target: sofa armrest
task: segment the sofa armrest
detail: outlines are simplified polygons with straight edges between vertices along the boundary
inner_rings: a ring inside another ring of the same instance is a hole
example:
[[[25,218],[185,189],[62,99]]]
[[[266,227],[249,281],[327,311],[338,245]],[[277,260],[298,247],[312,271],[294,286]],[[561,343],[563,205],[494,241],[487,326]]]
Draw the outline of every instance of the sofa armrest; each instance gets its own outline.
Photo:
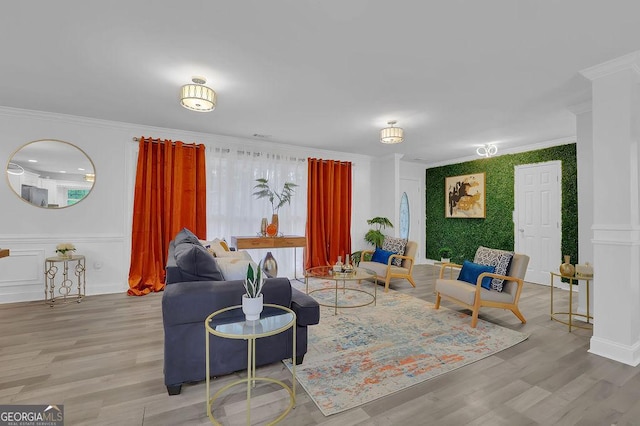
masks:
[[[292,289],[292,296],[291,309],[296,313],[297,319],[297,324],[300,326],[305,326],[314,325],[319,323],[320,315],[319,305],[317,301],[310,296],[296,289]]]

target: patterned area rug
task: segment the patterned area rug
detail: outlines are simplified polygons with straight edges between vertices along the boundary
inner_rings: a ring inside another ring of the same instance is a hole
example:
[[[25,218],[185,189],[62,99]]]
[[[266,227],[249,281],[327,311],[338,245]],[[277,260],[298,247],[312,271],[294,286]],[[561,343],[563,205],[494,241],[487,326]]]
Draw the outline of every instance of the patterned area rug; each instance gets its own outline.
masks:
[[[470,317],[442,307],[436,311],[431,303],[389,289],[389,293],[378,291],[377,306],[372,305],[352,309],[340,308],[335,316],[333,308],[321,307],[320,323],[309,328],[309,348],[302,365],[296,366],[296,375],[298,380],[325,416],[337,413],[364,404],[487,357],[527,339],[528,335],[479,320],[476,330],[470,327]],[[364,303],[368,296],[359,292],[339,290],[339,305]],[[327,290],[311,294],[319,301],[333,303],[335,291]],[[333,283],[315,280],[309,289],[331,287]],[[293,280],[292,285],[303,291],[305,286]],[[364,289],[371,290],[371,284],[363,282]]]

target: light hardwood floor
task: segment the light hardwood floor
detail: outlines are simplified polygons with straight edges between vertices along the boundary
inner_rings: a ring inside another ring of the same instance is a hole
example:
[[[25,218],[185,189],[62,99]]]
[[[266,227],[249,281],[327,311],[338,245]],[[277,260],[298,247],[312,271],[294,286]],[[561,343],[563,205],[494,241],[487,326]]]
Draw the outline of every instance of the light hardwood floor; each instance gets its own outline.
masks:
[[[481,318],[531,335],[528,340],[488,358],[373,402],[329,417],[324,417],[299,385],[297,406],[281,424],[286,425],[591,425],[640,425],[640,368],[635,368],[587,353],[591,331],[579,330],[569,333],[566,326],[549,319],[549,287],[526,283],[520,307],[528,322],[523,326],[511,312],[484,308]],[[209,425],[205,410],[205,383],[185,385],[180,396],[168,396],[163,381],[163,338],[160,293],[131,298],[123,294],[89,296],[83,302],[50,308],[42,302],[0,304],[0,404],[64,404],[66,425]],[[273,414],[285,406],[287,395],[271,385],[258,385],[254,395],[254,424],[264,424],[264,416]],[[418,265],[415,272],[417,289],[402,280],[392,282],[391,288],[434,303],[432,266]],[[223,401],[217,413],[224,424],[244,424],[245,390],[237,386]],[[290,373],[280,362],[259,369],[259,374],[278,378],[290,384]],[[214,383],[218,386],[240,377],[240,373],[215,379]],[[567,303],[566,292],[556,291],[557,303]],[[444,307],[459,309],[454,305],[443,302]]]

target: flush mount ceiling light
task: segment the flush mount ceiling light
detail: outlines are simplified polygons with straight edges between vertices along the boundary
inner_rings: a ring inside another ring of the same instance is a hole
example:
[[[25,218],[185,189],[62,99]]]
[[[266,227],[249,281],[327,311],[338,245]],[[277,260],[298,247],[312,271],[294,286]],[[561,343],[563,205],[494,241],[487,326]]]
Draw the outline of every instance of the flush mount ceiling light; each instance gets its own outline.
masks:
[[[24,174],[25,171],[23,167],[18,164],[10,162],[9,161],[6,172],[9,174],[18,176]]]
[[[404,139],[403,134],[403,129],[398,127],[392,127],[398,122],[394,121],[389,121],[388,123],[390,127],[384,128],[380,131],[380,141],[385,144],[395,144],[403,142]]]
[[[476,151],[479,156],[488,157],[490,157],[496,155],[498,150],[496,145],[490,144],[492,143],[488,143],[483,146],[478,147]]]
[[[217,96],[214,90],[204,85],[207,80],[203,77],[193,77],[192,80],[193,84],[187,84],[181,87],[180,94],[180,102],[182,106],[190,110],[200,112],[209,112],[215,109],[217,100]]]

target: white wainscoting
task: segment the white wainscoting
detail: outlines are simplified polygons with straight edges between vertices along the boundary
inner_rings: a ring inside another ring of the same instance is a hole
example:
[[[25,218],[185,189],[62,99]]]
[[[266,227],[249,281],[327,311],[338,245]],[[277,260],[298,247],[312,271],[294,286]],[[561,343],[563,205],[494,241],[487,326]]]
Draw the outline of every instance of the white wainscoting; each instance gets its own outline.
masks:
[[[44,300],[45,279],[44,272],[44,262],[47,257],[55,256],[56,245],[62,242],[72,242],[77,249],[75,254],[83,254],[86,258],[86,295],[126,292],[128,285],[127,281],[129,264],[130,240],[121,235],[98,235],[88,236],[58,235],[54,236],[50,235],[8,236],[0,236],[0,247],[10,249],[10,256],[0,259],[0,303],[5,303]]]

